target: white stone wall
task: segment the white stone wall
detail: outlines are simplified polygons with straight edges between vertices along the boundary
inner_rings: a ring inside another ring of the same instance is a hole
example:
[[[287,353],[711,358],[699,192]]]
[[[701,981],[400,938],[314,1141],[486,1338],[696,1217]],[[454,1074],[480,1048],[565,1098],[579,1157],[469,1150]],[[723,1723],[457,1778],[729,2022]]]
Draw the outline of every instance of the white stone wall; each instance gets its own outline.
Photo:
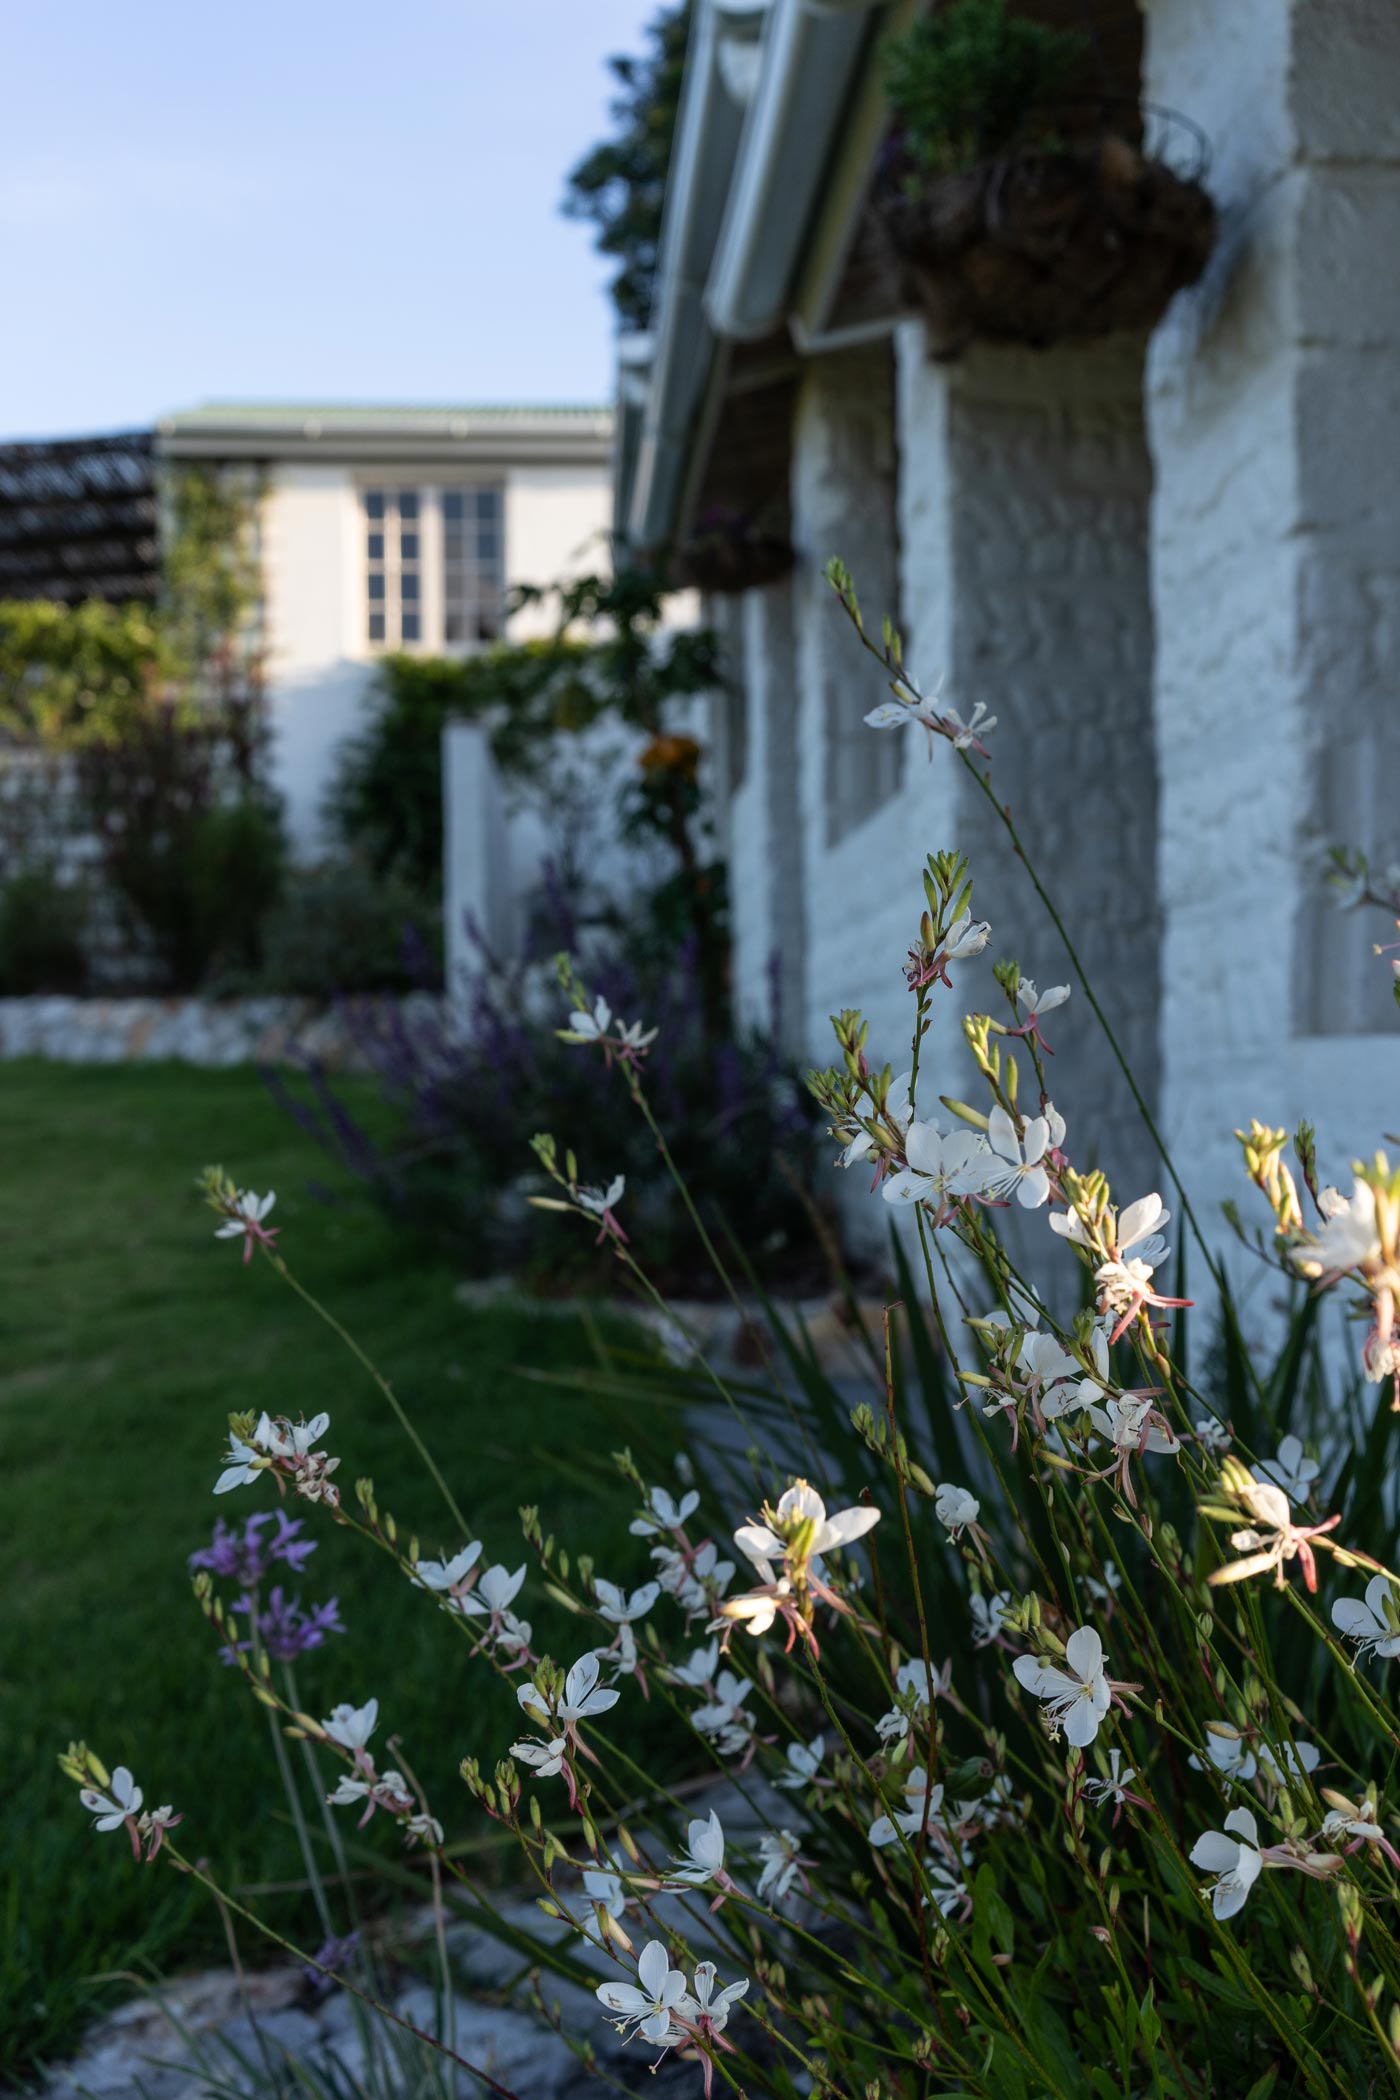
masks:
[[[948,375],[953,619],[948,689],[963,714],[980,701],[997,717],[987,770],[999,805],[1009,806],[1027,858],[1019,860],[996,813],[963,768],[957,767],[957,842],[974,861],[979,915],[992,921],[994,952],[1015,958],[1040,987],[1067,981],[1076,989],[1045,1030],[1055,1052],[1046,1074],[1055,1104],[1068,1118],[1076,1163],[1103,1167],[1126,1200],[1158,1182],[1155,1148],[1103,1029],[1076,980],[1066,949],[1029,876],[1032,867],[1058,912],[1149,1106],[1158,1095],[1157,999],[1160,921],[1156,892],[1156,778],[1152,734],[1152,637],[1147,555],[1151,475],[1143,424],[1143,345],[1128,339],[1039,353],[979,349]]]
[[[1400,11],[1388,0],[1238,0],[1224,14],[1211,0],[1155,0],[1149,11],[1145,94],[1192,112],[1214,141],[1211,185],[1223,210],[1221,245],[1203,285],[1178,299],[1150,351],[1150,431],[1157,476],[1153,542],[1163,903],[1163,1047],[1166,1120],[1206,1224],[1214,1229],[1219,1199],[1242,1193],[1233,1128],[1255,1114],[1275,1124],[1315,1116],[1324,1171],[1333,1175],[1395,1125],[1400,1056],[1384,995],[1366,987],[1368,927],[1319,910],[1304,848],[1320,827],[1386,848],[1400,840],[1390,816],[1400,694],[1400,298],[1392,265],[1400,222]]]
[[[873,732],[862,717],[883,695],[882,674],[845,629],[819,571],[833,552],[851,567],[871,632],[887,612],[902,627],[911,671],[927,689],[944,673],[946,694],[966,710],[980,698],[999,716],[991,769],[1075,934],[1150,1101],[1157,1092],[1155,786],[1150,735],[1151,636],[1146,562],[1149,473],[1142,427],[1141,348],[1131,345],[1087,357],[977,354],[955,369],[929,363],[921,323],[898,330],[891,390],[887,348],[814,361],[800,396],[795,437],[794,534],[803,562],[794,584],[798,705],[798,804],[783,823],[761,815],[778,784],[766,742],[775,651],[765,647],[767,614],[751,601],[747,632],[750,773],[730,823],[740,870],[735,919],[744,979],[752,978],[757,942],[749,903],[781,886],[757,871],[794,825],[800,854],[806,1053],[824,1062],[830,1054],[829,1014],[843,1005],[861,1006],[871,1022],[870,1055],[901,1070],[910,1061],[912,1008],[901,971],[922,907],[920,876],[928,852],[958,846],[973,855],[979,911],[994,920],[996,953],[1014,953],[1042,985],[1069,975],[1063,951],[1008,842],[949,748],[911,732]],[[1081,997],[1060,1018],[1051,1083],[1092,1156],[1130,1183],[1151,1172],[1151,1147],[1103,1037]],[[940,1001],[924,1057],[924,1103],[973,1087],[956,1000]],[[844,1194],[853,1231],[873,1247],[882,1241],[889,1216],[852,1185]],[[842,809],[843,771],[872,765],[858,780],[867,813],[852,822]],[[989,960],[966,982],[967,1001],[993,1002]]]
[[[737,687],[737,705],[742,711],[742,766],[730,777],[726,811],[726,844],[733,930],[733,981],[736,1013],[742,1021],[776,1035],[785,1049],[800,1055],[805,1046],[807,965],[801,834],[798,812],[798,730],[800,706],[797,676],[794,579],[789,577],[733,601],[722,631],[728,677]]]

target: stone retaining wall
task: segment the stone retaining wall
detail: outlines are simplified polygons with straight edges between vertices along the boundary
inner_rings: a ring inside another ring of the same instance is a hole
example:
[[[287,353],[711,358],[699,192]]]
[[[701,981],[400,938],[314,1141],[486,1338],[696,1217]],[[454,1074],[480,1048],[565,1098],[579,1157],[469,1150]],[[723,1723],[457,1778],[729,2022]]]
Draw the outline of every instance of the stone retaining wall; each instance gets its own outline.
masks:
[[[340,1069],[366,1067],[365,1038],[379,1026],[386,1029],[419,1020],[440,1026],[445,1003],[439,995],[419,992],[402,998],[360,999],[349,1009],[309,999],[270,996],[218,1002],[192,997],[83,998],[63,996],[0,998],[0,1060],[35,1056],[61,1062],[106,1064],[171,1059],[203,1067],[312,1061]]]

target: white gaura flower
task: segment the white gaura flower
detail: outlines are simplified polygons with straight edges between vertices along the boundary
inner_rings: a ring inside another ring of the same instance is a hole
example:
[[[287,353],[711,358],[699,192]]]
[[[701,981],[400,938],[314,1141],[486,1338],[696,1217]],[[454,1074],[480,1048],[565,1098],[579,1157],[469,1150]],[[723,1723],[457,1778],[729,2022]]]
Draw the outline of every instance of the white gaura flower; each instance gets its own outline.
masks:
[[[534,1772],[539,1777],[559,1776],[564,1769],[568,1748],[567,1739],[563,1736],[542,1741],[530,1737],[509,1745],[509,1755]]]
[[[354,1753],[364,1749],[375,1729],[378,1718],[378,1703],[376,1697],[359,1709],[341,1702],[321,1724],[326,1735],[333,1741]]]
[[[1172,1456],[1181,1450],[1180,1441],[1150,1400],[1129,1393],[1108,1398],[1104,1407],[1092,1406],[1090,1412],[1096,1429],[1120,1452],[1130,1455],[1145,1452]]]
[[[1123,1754],[1119,1747],[1113,1746],[1108,1751],[1110,1769],[1108,1777],[1094,1776],[1085,1781],[1083,1790],[1085,1797],[1096,1803],[1112,1801],[1115,1806],[1115,1821],[1125,1803],[1139,1799],[1128,1791],[1136,1775],[1134,1768],[1122,1766]]]
[[[973,959],[984,951],[990,939],[991,929],[989,922],[974,922],[969,911],[964,911],[949,929],[942,944],[941,955],[943,962],[950,963]]]
[[[943,708],[938,725],[957,750],[962,751],[973,748],[986,757],[985,747],[981,742],[981,737],[996,727],[998,718],[988,713],[984,704],[980,701],[975,703],[970,717],[965,722],[952,706]]]
[[[1377,1574],[1368,1582],[1364,1600],[1341,1598],[1332,1603],[1332,1623],[1343,1637],[1358,1642],[1356,1661],[1361,1662],[1368,1653],[1388,1660],[1400,1653],[1400,1613],[1391,1584],[1385,1574]]]
[[[1014,1120],[999,1103],[992,1108],[988,1121],[987,1138],[994,1159],[983,1169],[982,1181],[985,1194],[1007,1197],[1013,1194],[1024,1208],[1041,1208],[1049,1199],[1051,1191],[1050,1175],[1044,1163],[1047,1154],[1061,1147],[1065,1134],[1065,1122],[1048,1101],[1043,1114],[1025,1119],[1024,1136],[1018,1136]]]
[[[939,1483],[935,1491],[935,1516],[945,1526],[951,1540],[959,1537],[964,1529],[975,1525],[980,1509],[980,1502],[968,1490],[954,1483]]]
[[[1071,995],[1071,987],[1063,984],[1050,987],[1042,994],[1030,978],[1021,975],[1014,995],[1016,1007],[1027,1017],[1018,1028],[1009,1032],[1035,1041],[1046,1054],[1053,1054],[1040,1029],[1040,1022],[1045,1015],[1066,1003]]]
[[[966,1914],[970,1911],[970,1899],[965,1882],[956,1871],[941,1860],[934,1860],[926,1869],[929,1885],[929,1895],[927,1899],[945,1919],[960,1909]]]
[[[258,1447],[256,1442],[250,1443],[230,1433],[229,1447],[225,1457],[224,1469],[219,1475],[213,1490],[214,1494],[224,1494],[242,1485],[255,1483],[261,1473],[269,1469],[272,1463],[271,1457]]]
[[[735,1563],[720,1559],[716,1543],[707,1540],[702,1546],[690,1553],[683,1553],[666,1546],[654,1546],[651,1551],[661,1589],[674,1597],[689,1618],[708,1610],[723,1596],[735,1574]]]
[[[1320,1463],[1306,1456],[1302,1442],[1296,1435],[1288,1434],[1281,1440],[1276,1458],[1256,1465],[1256,1476],[1276,1484],[1291,1500],[1306,1501],[1312,1485],[1321,1472]]]
[[[1160,1233],[1171,1217],[1156,1191],[1124,1208],[1109,1228],[1110,1256],[1095,1269],[1095,1282],[1100,1294],[1100,1312],[1117,1317],[1110,1340],[1116,1342],[1143,1306],[1178,1307],[1191,1303],[1154,1292],[1151,1287],[1154,1272],[1170,1252]],[[1072,1212],[1051,1214],[1050,1228],[1077,1245],[1088,1248],[1092,1243],[1081,1217]]]
[[[1369,1785],[1359,1800],[1352,1800],[1332,1789],[1324,1789],[1322,1793],[1331,1806],[1323,1822],[1321,1834],[1334,1844],[1346,1838],[1352,1841],[1342,1844],[1343,1853],[1354,1854],[1364,1846],[1376,1845],[1393,1866],[1400,1867],[1400,1855],[1385,1834],[1381,1823],[1378,1789]]]
[[[642,1949],[637,1966],[637,1985],[608,1981],[596,1987],[595,1994],[605,2009],[616,2017],[617,2030],[626,2037],[629,2028],[654,2044],[669,2044],[683,2038],[683,2031],[673,2026],[672,2015],[687,1991],[684,1973],[671,1968],[664,1943],[653,1939]]]
[[[1341,1520],[1336,1515],[1320,1524],[1301,1526],[1294,1523],[1288,1497],[1274,1483],[1257,1480],[1234,1460],[1226,1460],[1221,1479],[1229,1484],[1227,1490],[1258,1523],[1230,1533],[1230,1544],[1245,1557],[1213,1571],[1206,1579],[1212,1587],[1232,1583],[1273,1570],[1277,1588],[1285,1587],[1284,1567],[1296,1557],[1302,1568],[1306,1587],[1314,1594],[1317,1588],[1316,1559],[1311,1542],[1331,1532]]]
[[[1369,1183],[1356,1179],[1349,1200],[1333,1187],[1324,1188],[1319,1203],[1326,1215],[1322,1230],[1291,1252],[1292,1263],[1303,1275],[1331,1281],[1355,1269],[1365,1269],[1379,1260],[1382,1250],[1378,1227],[1375,1191]]]
[[[92,1788],[81,1788],[79,1798],[82,1806],[95,1816],[94,1830],[105,1833],[121,1828],[138,1815],[142,1807],[144,1793],[135,1784],[131,1771],[124,1766],[117,1766],[111,1775],[108,1793]]]
[[[1224,1832],[1209,1831],[1197,1840],[1189,1856],[1192,1864],[1218,1877],[1211,1890],[1212,1908],[1217,1919],[1229,1919],[1241,1910],[1264,1865],[1254,1815],[1246,1808],[1237,1808],[1226,1815]]]
[[[788,1770],[776,1778],[775,1783],[779,1788],[796,1791],[817,1780],[824,1759],[825,1749],[824,1737],[819,1733],[806,1745],[793,1741],[786,1746],[785,1757]]]
[[[1048,1422],[1084,1410],[1094,1408],[1110,1391],[1111,1373],[1108,1335],[1102,1324],[1096,1324],[1090,1334],[1088,1343],[1093,1369],[1088,1373],[1076,1359],[1069,1359],[1069,1371],[1060,1375],[1059,1380],[1040,1402],[1041,1413]]]
[[[522,1708],[538,1720],[547,1722],[556,1719],[566,1725],[566,1731],[571,1731],[583,1720],[610,1710],[620,1696],[616,1690],[599,1688],[600,1664],[596,1654],[588,1653],[573,1663],[567,1673],[563,1689],[553,1709],[533,1681],[517,1686],[517,1699]]]
[[[376,1783],[366,1776],[344,1773],[338,1778],[336,1786],[326,1797],[329,1804],[339,1806],[355,1805],[368,1799]]]
[[[1257,1754],[1260,1773],[1277,1787],[1295,1787],[1310,1777],[1320,1764],[1320,1752],[1312,1743],[1302,1740],[1280,1744],[1277,1749],[1261,1739]]]
[[[278,1233],[278,1228],[267,1228],[264,1222],[275,1205],[276,1197],[273,1191],[259,1197],[250,1191],[240,1191],[235,1194],[233,1213],[214,1232],[217,1239],[244,1238],[244,1266],[250,1263],[255,1242],[259,1242],[270,1248],[274,1246]]]
[[[901,1665],[895,1674],[894,1691],[898,1704],[877,1721],[876,1730],[884,1743],[900,1741],[909,1733],[909,1709],[916,1714],[926,1711],[929,1703],[930,1673],[921,1658],[914,1658]],[[947,1663],[942,1672],[932,1672],[932,1687],[934,1696],[946,1695],[951,1685],[951,1664]]]
[[[414,1564],[414,1573],[423,1586],[436,1592],[454,1591],[474,1568],[482,1553],[482,1541],[473,1541],[448,1560],[417,1560]]]
[[[762,1871],[756,1886],[756,1899],[774,1906],[783,1900],[795,1881],[806,1891],[809,1885],[803,1868],[812,1862],[800,1859],[800,1839],[788,1829],[766,1832],[760,1837],[757,1849]]]
[[[904,1785],[905,1809],[883,1813],[870,1824],[868,1835],[870,1844],[879,1850],[896,1843],[901,1833],[907,1837],[917,1837],[920,1831],[937,1820],[942,1808],[945,1787],[940,1783],[929,1790],[927,1772],[921,1767],[909,1772]]]
[[[695,1689],[704,1689],[714,1681],[719,1653],[717,1640],[711,1640],[702,1646],[694,1649],[684,1663],[672,1665],[666,1673],[673,1682]]]
[[[1213,1454],[1220,1454],[1228,1450],[1232,1441],[1231,1433],[1223,1424],[1211,1417],[1198,1417],[1194,1423],[1194,1433],[1203,1450]]]
[[[679,1857],[663,1887],[671,1892],[687,1886],[701,1887],[713,1881],[723,1890],[733,1885],[724,1870],[725,1840],[721,1819],[713,1809],[707,1817],[690,1819],[687,1832],[687,1849]]]
[[[865,725],[878,729],[892,729],[918,725],[930,732],[930,749],[933,731],[942,731],[942,710],[937,702],[945,676],[941,672],[930,686],[927,694],[922,693],[914,681],[901,675],[893,680],[890,687],[892,698],[879,704],[864,716]]]
[[[727,2024],[730,2012],[746,1994],[750,1986],[749,1979],[740,1979],[715,1993],[717,1973],[714,1963],[704,1961],[697,1964],[694,1973],[693,1993],[687,1993],[676,2009],[681,2017],[696,2024],[703,2038],[718,2036]]]
[[[602,1579],[595,1579],[594,1587],[598,1602],[600,1615],[608,1623],[619,1626],[631,1624],[646,1616],[656,1602],[660,1592],[660,1583],[652,1581],[629,1593]]]
[[[822,1496],[804,1480],[798,1480],[784,1492],[771,1516],[773,1524],[755,1523],[739,1526],[734,1533],[736,1543],[760,1572],[770,1572],[773,1562],[796,1556],[810,1562],[865,1535],[880,1518],[878,1509],[855,1504],[828,1515]]]
[[[1026,1330],[1017,1354],[1017,1368],[1024,1375],[1027,1392],[1038,1395],[1063,1380],[1073,1378],[1081,1369],[1077,1359],[1064,1349],[1057,1336],[1033,1327]]]
[[[580,1206],[602,1219],[610,1215],[625,1192],[625,1176],[620,1174],[614,1177],[605,1189],[580,1186],[576,1191],[576,1199]]]
[[[739,1526],[734,1539],[759,1574],[758,1588],[722,1602],[713,1627],[725,1627],[725,1638],[735,1622],[746,1624],[751,1635],[760,1636],[781,1616],[788,1630],[788,1649],[800,1634],[815,1655],[820,1652],[814,1626],[815,1609],[820,1603],[837,1613],[850,1614],[852,1607],[832,1589],[823,1569],[822,1556],[861,1537],[879,1521],[880,1511],[869,1506],[850,1506],[828,1515],[823,1498],[805,1479],[795,1480],[774,1507],[764,1503],[761,1521]]]
[[[689,1518],[699,1507],[700,1497],[698,1491],[688,1490],[677,1501],[665,1488],[653,1487],[648,1490],[645,1509],[629,1523],[629,1533],[642,1537],[656,1536],[669,1532],[681,1532]]]
[[[1122,1576],[1112,1559],[1103,1563],[1102,1577],[1089,1576],[1085,1578],[1085,1586],[1090,1596],[1097,1602],[1108,1607],[1122,1585]]]
[[[569,1029],[576,1036],[585,1041],[599,1041],[606,1037],[610,1029],[613,1017],[611,1009],[604,996],[598,995],[591,1010],[573,1010],[569,1016]]]
[[[911,1121],[905,1135],[906,1168],[885,1178],[880,1187],[884,1200],[897,1206],[923,1202],[940,1209],[948,1195],[964,1193],[963,1183],[973,1174],[978,1161],[988,1156],[986,1146],[977,1134],[964,1128],[946,1134],[934,1121]]]
[[[610,1919],[619,1920],[624,1913],[628,1898],[622,1877],[618,1872],[608,1869],[589,1868],[585,1870],[582,1877],[585,1895],[591,1903],[602,1907]]]
[[[1258,1769],[1258,1762],[1246,1738],[1240,1731],[1225,1723],[1213,1722],[1207,1724],[1204,1745],[1205,1756],[1210,1766],[1229,1783],[1245,1783],[1254,1778]],[[1205,1769],[1194,1752],[1188,1762],[1195,1770]]]
[[[1100,1635],[1092,1628],[1081,1627],[1071,1634],[1066,1644],[1063,1668],[1031,1655],[1018,1656],[1012,1666],[1017,1682],[1045,1704],[1053,1733],[1062,1729],[1069,1745],[1082,1750],[1094,1739],[1112,1700]]]
[[[477,1586],[460,1599],[460,1609],[469,1616],[488,1615],[495,1619],[505,1618],[511,1605],[524,1583],[526,1568],[523,1562],[513,1571],[507,1570],[503,1564],[493,1564],[484,1571]]]
[[[976,1591],[972,1591],[968,1599],[973,1629],[972,1644],[974,1648],[982,1648],[995,1642],[1004,1632],[1003,1613],[1011,1607],[1013,1601],[1009,1592],[997,1591],[989,1598]]]
[[[697,1733],[710,1740],[722,1755],[742,1758],[744,1768],[752,1757],[757,1743],[757,1732],[753,1717],[744,1702],[751,1686],[729,1669],[720,1669],[711,1686],[712,1698],[692,1713],[691,1722]]]

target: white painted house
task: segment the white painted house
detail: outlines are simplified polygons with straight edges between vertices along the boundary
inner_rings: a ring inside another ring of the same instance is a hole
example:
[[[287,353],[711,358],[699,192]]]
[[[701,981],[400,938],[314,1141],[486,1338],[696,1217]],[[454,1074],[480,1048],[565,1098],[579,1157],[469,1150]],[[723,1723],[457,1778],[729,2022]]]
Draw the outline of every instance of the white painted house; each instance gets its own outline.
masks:
[[[1242,1188],[1233,1127],[1315,1114],[1328,1173],[1396,1127],[1400,1064],[1387,971],[1370,956],[1372,929],[1321,902],[1305,848],[1319,835],[1394,854],[1400,691],[1400,7],[1391,0],[1117,0],[1029,11],[1096,27],[1133,96],[1185,112],[1207,133],[1220,236],[1203,281],[1178,295],[1154,332],[1041,350],[971,345],[953,362],[931,360],[925,324],[869,263],[865,206],[887,128],[880,47],[920,11],[908,0],[696,0],[651,336],[627,345],[620,398],[618,530],[642,548],[676,542],[709,503],[739,500],[782,513],[798,556],[790,576],[709,606],[728,640],[734,677],[718,709],[741,1005],[766,1019],[776,958],[791,1048],[826,1059],[832,1009],[864,1005],[876,1053],[900,1063],[909,1025],[899,966],[919,915],[919,869],[928,850],[957,844],[975,858],[978,910],[1041,985],[1068,975],[1063,949],[985,803],[946,749],[863,726],[884,691],[820,578],[829,555],[848,562],[874,627],[887,611],[904,631],[911,668],[964,711],[981,701],[997,716],[990,774],[1065,916],[1205,1217]],[[1055,1101],[1127,1195],[1161,1173],[1125,1086],[1081,996],[1051,1026]],[[937,1041],[943,1091],[964,1091],[961,1044]]]
[[[168,461],[210,461],[256,469],[263,490],[258,517],[274,774],[294,851],[312,856],[323,843],[319,810],[338,744],[360,721],[379,660],[389,650],[452,656],[502,638],[522,639],[549,627],[549,607],[529,607],[507,618],[506,593],[515,584],[547,585],[609,563],[611,414],[592,407],[481,407],[435,408],[212,405],[168,417],[158,426],[157,451]]]

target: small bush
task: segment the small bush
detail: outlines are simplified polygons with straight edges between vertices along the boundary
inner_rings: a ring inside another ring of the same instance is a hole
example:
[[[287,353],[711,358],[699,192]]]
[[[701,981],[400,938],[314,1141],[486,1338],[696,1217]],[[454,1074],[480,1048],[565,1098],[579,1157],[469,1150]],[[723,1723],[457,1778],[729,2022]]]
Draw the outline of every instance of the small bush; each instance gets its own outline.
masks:
[[[938,175],[968,167],[1017,143],[1049,102],[1064,91],[1086,51],[1083,36],[1009,14],[1004,0],[962,0],[923,20],[888,49],[886,64],[886,88],[910,159],[924,175]]]
[[[85,938],[89,914],[88,892],[79,885],[61,883],[53,866],[45,863],[20,871],[0,883],[0,995],[15,996],[42,993],[74,993],[85,989],[87,977]]]
[[[397,877],[376,875],[363,861],[345,857],[293,872],[265,928],[263,963],[257,979],[263,989],[280,993],[330,998],[341,993],[407,991],[435,974],[435,958],[424,948],[423,932],[426,913],[422,898]]]

